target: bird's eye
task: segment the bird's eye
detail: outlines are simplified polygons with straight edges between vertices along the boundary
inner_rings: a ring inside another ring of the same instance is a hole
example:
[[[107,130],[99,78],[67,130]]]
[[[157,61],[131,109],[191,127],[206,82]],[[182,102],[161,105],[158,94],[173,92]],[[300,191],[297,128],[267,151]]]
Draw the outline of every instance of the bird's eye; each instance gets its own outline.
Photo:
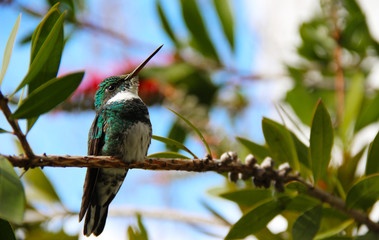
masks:
[[[107,87],[107,91],[111,92],[115,90],[115,88],[116,88],[114,84],[111,84],[111,85]]]

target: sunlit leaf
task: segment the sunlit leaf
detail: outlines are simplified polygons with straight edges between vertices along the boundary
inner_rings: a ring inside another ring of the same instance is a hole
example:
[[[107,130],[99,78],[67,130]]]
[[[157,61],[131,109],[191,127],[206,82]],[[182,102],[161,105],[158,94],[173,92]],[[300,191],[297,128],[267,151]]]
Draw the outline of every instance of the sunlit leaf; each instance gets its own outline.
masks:
[[[371,207],[379,198],[379,174],[375,174],[363,178],[352,186],[352,187],[347,194],[346,199],[346,204],[348,208],[359,208],[365,210]]]
[[[231,9],[231,5],[229,0],[213,0],[214,5],[215,7],[222,26],[225,35],[230,45],[231,49],[235,49],[234,36],[234,20],[233,15]]]
[[[250,151],[259,162],[263,161],[268,155],[269,157],[269,151],[267,148],[267,147],[260,145],[249,140],[241,137],[236,137],[237,140]]]
[[[0,157],[0,198],[1,202],[0,207],[0,218],[4,219],[11,222],[17,223],[21,223],[23,219],[25,208],[25,195],[24,190],[19,178],[14,170],[12,165],[5,159]]]
[[[314,237],[318,231],[320,226],[320,222],[322,217],[322,207],[319,205],[305,212],[297,218],[293,226],[292,231],[292,235],[293,239],[305,240],[309,239],[310,240],[314,239]]]
[[[328,166],[331,159],[331,152],[333,144],[333,129],[331,119],[329,114],[322,101],[319,101],[316,108],[313,119],[311,128],[310,141],[310,154],[313,174],[316,183],[319,179],[325,179],[327,171]]]
[[[288,202],[290,201],[288,197],[284,197],[279,199],[273,199],[259,203],[250,211],[241,217],[231,228],[225,239],[239,239],[244,238],[262,229],[276,216],[282,212],[285,208]]]
[[[194,130],[199,137],[200,139],[203,143],[206,148],[209,155],[212,156],[211,151],[209,146],[199,129],[194,126],[190,121],[175,111],[169,108],[170,112],[171,111],[184,121],[189,126]]]
[[[35,169],[30,169],[25,173],[23,178],[28,186],[27,191],[34,197],[31,199],[38,201],[42,201],[50,203],[60,203],[61,201],[58,195],[50,181],[46,176],[43,171],[39,168],[33,168]]]
[[[36,29],[37,33],[34,33],[32,39],[32,52],[31,63],[27,74],[15,91],[16,92],[18,91],[27,84],[31,84],[32,81],[37,80],[38,82],[34,88],[36,88],[43,83],[40,79],[36,78],[46,65],[46,63],[50,63],[58,61],[60,62],[60,56],[57,56],[57,54],[52,54],[56,51],[60,49],[61,42],[58,37],[63,37],[63,28],[64,14],[60,14],[58,19],[55,21],[53,26],[44,39],[38,39],[39,35],[38,32],[45,32],[41,30],[44,23],[46,23],[49,19],[49,17],[54,18],[59,14],[57,8],[53,7],[48,13],[42,21],[40,27]],[[56,71],[52,73],[56,75]],[[44,79],[45,81],[49,79]],[[57,67],[55,64],[55,68]],[[59,68],[59,62],[58,65]]]
[[[83,72],[77,72],[57,78],[49,81],[41,86],[30,94],[17,109],[13,115],[14,118],[30,118],[38,116],[54,108],[55,107],[73,93],[75,89],[79,86],[84,74]]]
[[[1,237],[2,239],[11,240],[16,240],[13,228],[12,227],[9,222],[2,219],[0,219],[0,229]]]
[[[210,38],[202,17],[200,13],[199,7],[196,0],[181,0],[181,7],[184,20],[185,23],[192,36],[192,40],[194,43],[196,48],[202,53],[207,56],[212,58],[219,63],[218,55]]]
[[[295,145],[291,136],[290,132],[282,125],[270,119],[264,118],[262,121],[262,127],[265,139],[268,146],[270,150],[270,155],[277,164],[288,162],[293,169],[298,170],[299,168],[299,163]]]
[[[378,152],[379,146],[379,131],[371,144],[370,144],[367,156],[367,161],[366,165],[365,174],[368,175],[379,172],[379,150]]]
[[[154,153],[147,156],[149,158],[175,158],[188,159],[190,158],[186,156],[176,152],[156,152],[158,153]]]
[[[0,87],[5,75],[8,68],[9,63],[11,58],[12,52],[14,45],[15,40],[20,23],[21,18],[21,14],[19,14],[12,30],[8,39],[5,49],[3,57],[2,66],[0,72]]]
[[[195,158],[199,158],[196,155],[185,146],[181,143],[173,139],[163,137],[154,135],[152,137],[153,139],[164,143],[169,146],[173,146],[177,147],[177,148],[185,151],[192,155]]]

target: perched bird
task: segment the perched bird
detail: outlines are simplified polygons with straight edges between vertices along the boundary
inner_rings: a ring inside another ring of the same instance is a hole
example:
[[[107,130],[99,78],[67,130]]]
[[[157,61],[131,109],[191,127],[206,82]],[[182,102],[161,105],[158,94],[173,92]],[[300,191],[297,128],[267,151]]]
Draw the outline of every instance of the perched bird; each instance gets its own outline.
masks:
[[[137,74],[160,49],[163,45],[158,48],[141,64],[131,73],[127,75],[109,77],[101,82],[95,96],[95,102],[96,116],[89,132],[88,147],[88,155],[116,156],[126,162],[145,160],[144,159],[151,141],[152,132],[152,128],[147,107],[138,95],[138,89],[139,83]],[[101,234],[105,226],[109,205],[119,190],[129,169],[119,168],[88,168],[83,188],[84,190],[81,207],[79,215],[80,222],[86,214],[83,233],[87,236],[93,234],[97,236]]]

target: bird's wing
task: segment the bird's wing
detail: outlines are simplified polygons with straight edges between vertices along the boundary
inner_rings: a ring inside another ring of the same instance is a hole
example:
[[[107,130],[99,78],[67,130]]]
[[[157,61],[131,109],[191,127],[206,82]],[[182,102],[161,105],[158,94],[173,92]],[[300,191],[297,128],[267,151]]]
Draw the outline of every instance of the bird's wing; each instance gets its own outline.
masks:
[[[89,134],[88,147],[88,155],[100,155],[100,152],[104,144],[104,120],[101,114],[98,114],[94,120],[91,127]],[[84,184],[83,189],[82,203],[81,208],[79,214],[79,221],[81,221],[85,214],[89,206],[92,197],[99,172],[99,168],[88,168],[86,175]]]

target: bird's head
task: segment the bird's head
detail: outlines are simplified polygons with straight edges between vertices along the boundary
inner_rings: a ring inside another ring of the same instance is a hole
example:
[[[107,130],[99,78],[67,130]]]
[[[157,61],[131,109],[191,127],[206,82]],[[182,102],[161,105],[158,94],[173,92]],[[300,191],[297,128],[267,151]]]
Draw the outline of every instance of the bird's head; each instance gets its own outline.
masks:
[[[100,109],[102,105],[103,106],[107,104],[112,102],[123,101],[133,98],[138,98],[138,89],[139,83],[138,78],[138,74],[154,55],[161,49],[163,45],[162,45],[154,51],[150,56],[135,69],[132,73],[125,75],[108,77],[101,82],[97,91],[95,95],[95,106],[96,110]]]

